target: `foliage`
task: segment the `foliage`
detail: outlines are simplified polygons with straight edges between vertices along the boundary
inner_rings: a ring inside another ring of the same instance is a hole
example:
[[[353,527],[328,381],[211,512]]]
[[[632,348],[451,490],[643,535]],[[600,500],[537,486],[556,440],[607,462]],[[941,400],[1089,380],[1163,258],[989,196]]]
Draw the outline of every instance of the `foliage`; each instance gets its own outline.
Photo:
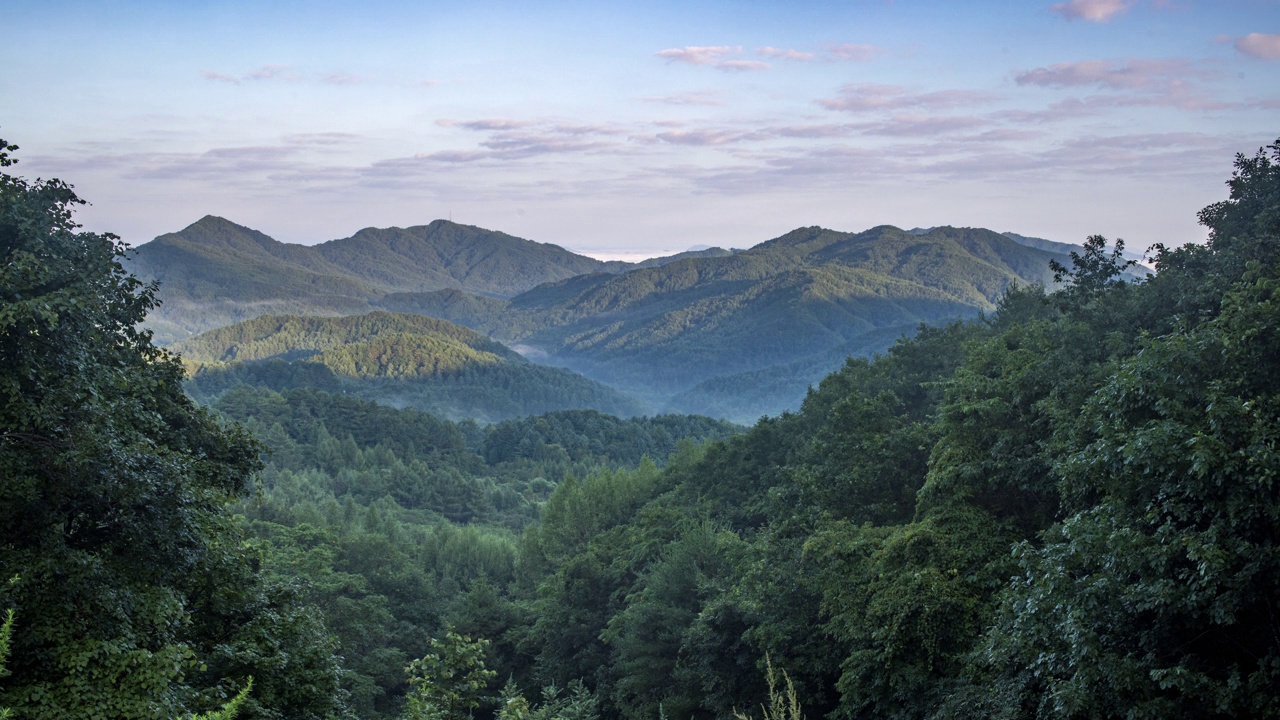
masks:
[[[0,182],[0,462],[0,571],[21,577],[3,591],[5,604],[18,609],[23,630],[14,636],[9,678],[0,699],[24,717],[176,717],[203,704],[203,693],[190,679],[224,637],[203,633],[209,626],[195,620],[215,588],[233,581],[250,590],[258,583],[239,544],[239,531],[225,513],[229,503],[248,494],[259,447],[238,428],[221,424],[210,412],[197,408],[182,390],[182,369],[172,356],[155,347],[138,324],[155,304],[154,289],[126,273],[119,261],[125,249],[114,236],[80,232],[71,212],[81,202],[67,185],[56,180],[31,182],[3,173]],[[341,708],[337,687],[315,683],[310,700],[332,712]],[[277,657],[266,658],[262,682],[287,683]],[[281,706],[264,708],[259,717],[306,717]]]
[[[785,684],[786,690],[785,694],[777,689],[778,679],[770,658],[766,655],[766,681],[768,686],[769,706],[761,706],[762,713],[761,720],[803,720],[800,704],[797,697],[794,684],[784,670],[781,677]],[[737,720],[752,720],[750,716],[740,712],[735,709],[734,716]]]
[[[485,692],[490,681],[497,675],[484,667],[484,653],[488,640],[475,640],[448,630],[443,639],[433,638],[430,643],[432,652],[410,663],[405,670],[409,677],[410,690],[405,707],[406,717],[412,720],[459,720],[466,717],[486,699]]]
[[[540,705],[532,706],[519,691],[517,687],[510,681],[503,688],[496,717],[500,720],[598,720],[597,702],[581,681],[576,680],[569,683],[566,693],[554,685],[545,686],[542,691],[542,701]]]
[[[222,708],[205,713],[192,715],[191,720],[233,720],[248,697],[253,685],[253,681],[250,677],[238,694],[230,700]]]

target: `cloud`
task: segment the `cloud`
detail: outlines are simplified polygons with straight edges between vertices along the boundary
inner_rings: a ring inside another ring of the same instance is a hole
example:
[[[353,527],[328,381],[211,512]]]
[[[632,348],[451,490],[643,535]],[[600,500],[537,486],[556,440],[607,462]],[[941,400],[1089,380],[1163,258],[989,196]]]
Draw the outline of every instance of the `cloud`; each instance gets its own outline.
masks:
[[[925,109],[935,110],[959,107],[970,107],[974,105],[989,103],[995,99],[994,95],[975,91],[949,90],[920,93],[913,93],[906,87],[868,83],[844,85],[840,90],[840,97],[831,99],[820,99],[815,102],[827,109],[848,112]]]
[[[205,79],[213,81],[235,83],[239,83],[241,78],[220,73],[209,71],[202,71],[201,74]]]
[[[439,84],[437,80],[423,79],[412,84],[417,87],[428,88],[434,87]]]
[[[224,82],[239,84],[245,81],[256,81],[269,80],[278,78],[290,80],[297,79],[296,76],[287,74],[291,67],[287,65],[272,64],[262,66],[248,73],[238,76],[204,70],[200,73],[204,78],[211,81]]]
[[[352,133],[336,132],[321,132],[317,133],[300,133],[287,136],[283,139],[287,144],[296,145],[329,146],[350,143],[359,140],[361,136]]]
[[[709,66],[725,71],[734,72],[767,70],[770,66],[765,62],[738,59],[728,60],[725,56],[742,53],[742,46],[687,46],[683,48],[675,48],[658,51],[655,55],[670,62],[677,62],[701,66]]]
[[[734,53],[740,53],[743,49],[739,46],[687,46],[683,48],[675,48],[658,51],[655,55],[670,62],[679,62],[696,65],[716,65],[723,56]]]
[[[467,121],[458,121],[450,119],[437,120],[436,125],[443,127],[459,127],[465,129],[477,131],[501,131],[518,129],[526,127],[532,123],[528,121],[500,118],[492,118]]]
[[[720,146],[752,139],[756,134],[737,131],[715,130],[681,130],[658,133],[656,137],[663,142],[680,145],[701,146]]]
[[[1055,4],[1050,7],[1050,12],[1058,14],[1068,20],[1080,19],[1091,22],[1102,23],[1108,22],[1112,18],[1128,9],[1130,3],[1126,0],[1068,0],[1070,1]]]
[[[1234,40],[1234,46],[1238,52],[1257,58],[1268,60],[1280,59],[1280,35],[1255,33]]]
[[[1170,87],[1193,77],[1207,77],[1208,73],[1196,70],[1189,61],[1180,59],[1166,60],[1131,60],[1122,64],[1107,60],[1095,60],[1078,62],[1060,63],[1019,73],[1014,77],[1016,84],[1058,88],[1069,87],[1095,86],[1119,90],[1151,90]]]
[[[974,117],[901,115],[884,122],[862,128],[864,133],[873,135],[908,137],[934,136],[972,129],[990,125],[989,121]]]
[[[663,96],[649,96],[641,98],[644,102],[683,106],[691,105],[704,106],[719,106],[725,104],[719,92],[709,90],[693,91]]]
[[[803,138],[813,139],[820,138],[840,137],[850,135],[852,128],[848,125],[824,124],[822,125],[807,125],[772,127],[768,129],[768,132],[780,137]]]
[[[767,63],[759,61],[741,60],[732,60],[718,63],[713,66],[724,71],[740,72],[759,71],[768,70],[771,66]]]
[[[792,49],[782,49],[766,46],[756,50],[756,53],[761,56],[786,60],[807,61],[814,59],[815,54],[810,52],[804,52]]]
[[[837,60],[846,61],[865,62],[871,60],[885,52],[881,47],[868,44],[846,44],[833,45],[829,50],[830,58]]]
[[[262,80],[273,79],[283,74],[291,68],[286,65],[265,65],[247,74],[244,78],[254,80]]]
[[[331,73],[323,77],[322,81],[327,84],[343,86],[359,84],[360,80],[357,76],[343,73]]]

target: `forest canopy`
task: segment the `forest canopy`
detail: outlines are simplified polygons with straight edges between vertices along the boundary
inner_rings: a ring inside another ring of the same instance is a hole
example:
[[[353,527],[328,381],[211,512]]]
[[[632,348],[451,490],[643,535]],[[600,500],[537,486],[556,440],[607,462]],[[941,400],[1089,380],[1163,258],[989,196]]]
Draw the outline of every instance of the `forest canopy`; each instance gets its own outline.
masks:
[[[378,405],[320,388],[231,386],[201,409],[183,392],[181,366],[137,328],[155,293],[122,270],[118,240],[77,230],[70,186],[4,175],[0,191],[0,389],[0,578],[0,610],[15,610],[0,704],[26,716],[180,717],[217,708],[254,680],[239,717],[718,718],[771,703],[763,677],[776,667],[810,718],[1263,718],[1280,717],[1280,369],[1280,142],[1236,161],[1227,198],[1200,211],[1208,242],[1151,250],[1154,276],[1129,276],[1122,243],[1096,236],[1055,268],[1061,290],[1026,285],[1005,291],[994,311],[975,320],[923,328],[874,359],[852,359],[810,391],[799,411],[763,419],[745,432],[703,417],[615,418],[585,410],[522,418],[486,427]]]

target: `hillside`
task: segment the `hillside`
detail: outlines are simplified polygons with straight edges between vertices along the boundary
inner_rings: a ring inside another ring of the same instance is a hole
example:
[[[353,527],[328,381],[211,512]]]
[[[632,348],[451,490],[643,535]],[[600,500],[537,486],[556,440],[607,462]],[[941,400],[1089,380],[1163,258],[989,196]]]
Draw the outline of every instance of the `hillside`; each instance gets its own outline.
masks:
[[[497,232],[440,221],[412,228],[366,229],[349,238],[310,247],[286,244],[222,219],[208,217],[182,231],[158,238],[134,252],[134,271],[161,281],[162,306],[150,322],[159,340],[175,341],[196,332],[262,315],[342,316],[381,310],[428,315],[471,328],[518,349],[522,354],[649,397],[652,410],[665,407],[666,399],[711,383],[669,407],[714,412],[717,407],[741,421],[795,406],[810,382],[839,367],[846,355],[868,355],[921,323],[937,323],[991,309],[1007,287],[1050,282],[1049,261],[1065,255],[1026,246],[1005,235],[982,229],[945,227],[907,232],[887,225],[854,234],[815,227],[801,228],[742,252],[708,248],[638,263],[603,262]],[[394,351],[412,356],[430,347],[366,348],[361,353]],[[744,393],[740,379],[770,379]],[[405,365],[379,372],[412,375],[419,371]],[[339,362],[331,353],[319,363],[354,365],[355,357]]]
[[[635,415],[642,409],[636,402],[603,385],[563,369],[534,365],[504,346],[470,330],[445,321],[418,315],[379,312],[358,316],[336,317],[266,316],[211,331],[174,346],[189,370],[191,395],[208,402],[239,383],[276,390],[309,387],[350,394],[399,407],[411,407],[454,419],[473,418],[489,421],[566,409],[589,408],[624,416]]]
[[[668,394],[686,391],[706,380],[793,363],[847,346],[879,350],[886,346],[879,334],[887,328],[913,328],[921,323],[936,323],[992,309],[1009,286],[1052,282],[1048,263],[1063,256],[1023,246],[999,234],[982,229],[938,228],[921,236],[886,226],[859,233],[843,233],[815,227],[803,228],[730,256],[688,259],[619,275],[594,274],[543,285],[513,298],[507,308],[473,325],[527,353],[544,352],[550,362],[566,365],[592,377],[625,386],[650,388]],[[843,356],[817,374],[838,368]]]
[[[126,265],[143,280],[160,280],[162,306],[147,319],[159,343],[171,343],[213,328],[265,314],[340,315],[370,312],[376,301],[389,294],[457,289],[480,295],[507,297],[544,283],[589,272],[625,270],[626,263],[607,263],[569,252],[557,246],[525,240],[501,233],[439,220],[423,226],[362,230],[351,237],[311,246],[281,243],[259,232],[217,217],[207,216],[182,230],[161,236],[133,250]]]

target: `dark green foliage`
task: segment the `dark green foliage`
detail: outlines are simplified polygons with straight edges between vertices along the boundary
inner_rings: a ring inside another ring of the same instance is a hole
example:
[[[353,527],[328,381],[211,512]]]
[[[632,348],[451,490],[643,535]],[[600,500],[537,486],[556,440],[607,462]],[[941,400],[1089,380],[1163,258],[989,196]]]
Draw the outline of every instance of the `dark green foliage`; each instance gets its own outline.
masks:
[[[1280,142],[1255,158],[1239,157],[1229,199],[1204,210],[1209,244],[1155,252],[1159,275],[1134,277],[1121,245],[1095,236],[1053,268],[1061,287],[1007,286],[1029,257],[986,232],[942,227],[918,236],[883,227],[859,237],[808,228],[734,256],[684,260],[619,276],[583,276],[539,287],[502,309],[516,334],[577,326],[571,345],[600,358],[669,350],[705,360],[724,348],[689,346],[687,329],[731,319],[751,299],[804,287],[787,318],[838,320],[851,301],[839,287],[896,289],[906,276],[932,278],[916,301],[993,293],[994,312],[905,336],[879,357],[849,360],[810,391],[797,411],[762,420],[745,432],[705,418],[663,416],[623,420],[590,411],[559,412],[481,427],[346,397],[341,372],[305,373],[284,362],[260,364],[259,387],[217,388],[215,406],[271,447],[258,499],[241,505],[257,544],[241,548],[224,515],[210,514],[205,577],[129,586],[158,607],[187,587],[185,649],[208,665],[186,671],[170,706],[216,707],[253,675],[261,717],[283,703],[302,708],[340,681],[360,717],[465,713],[504,718],[717,718],[766,703],[768,716],[848,718],[1051,718],[1276,717],[1280,672],[1280,493],[1280,369],[1280,164]],[[300,610],[312,603],[340,641],[344,669],[337,673],[324,628]],[[799,702],[758,680],[776,663]],[[27,607],[20,602],[12,666],[21,665]],[[483,315],[496,308],[454,297],[437,300]],[[619,326],[592,330],[587,317],[612,312]],[[68,562],[56,570],[82,586],[84,566]],[[0,597],[9,606],[29,574]],[[661,306],[680,292],[695,303]],[[239,561],[258,562],[261,581]]]
[[[29,718],[104,717],[169,718],[209,706],[206,681],[240,683],[255,673],[261,686],[295,687],[290,696],[258,696],[254,717],[324,718],[342,710],[333,658],[323,642],[315,646],[316,662],[288,663],[284,650],[327,637],[321,625],[310,626],[305,638],[290,627],[272,628],[277,644],[250,651],[234,644],[247,636],[243,624],[274,621],[253,603],[271,592],[248,567],[237,529],[224,512],[228,503],[248,493],[259,450],[247,435],[194,405],[182,391],[182,368],[136,326],[155,303],[154,290],[125,272],[118,261],[124,249],[114,236],[79,232],[70,215],[79,201],[69,186],[55,180],[33,183],[2,173],[0,183],[0,478],[0,574],[18,579],[0,591],[0,601],[21,617],[0,702]],[[210,632],[211,621],[201,610],[211,604],[239,617],[230,634]],[[196,670],[203,662],[228,674],[203,679]],[[239,596],[216,596],[224,585],[233,583]],[[0,167],[11,163],[0,151]]]

